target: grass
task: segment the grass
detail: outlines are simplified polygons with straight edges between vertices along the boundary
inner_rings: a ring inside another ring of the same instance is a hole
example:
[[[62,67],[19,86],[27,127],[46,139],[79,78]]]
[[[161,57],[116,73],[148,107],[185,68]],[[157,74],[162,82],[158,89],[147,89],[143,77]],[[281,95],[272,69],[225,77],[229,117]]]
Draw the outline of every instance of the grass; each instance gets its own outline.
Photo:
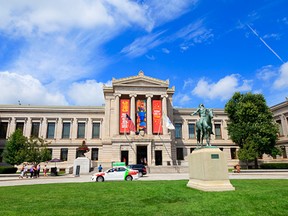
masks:
[[[54,184],[0,187],[0,197],[1,201],[0,210],[0,215],[39,215],[43,216],[48,215],[110,215],[163,215],[231,215],[259,215],[263,216],[267,215],[288,215],[288,180],[230,180],[237,191],[219,192],[206,192],[200,191],[186,187],[188,181],[184,180],[178,181],[147,181],[88,183],[76,183]]]

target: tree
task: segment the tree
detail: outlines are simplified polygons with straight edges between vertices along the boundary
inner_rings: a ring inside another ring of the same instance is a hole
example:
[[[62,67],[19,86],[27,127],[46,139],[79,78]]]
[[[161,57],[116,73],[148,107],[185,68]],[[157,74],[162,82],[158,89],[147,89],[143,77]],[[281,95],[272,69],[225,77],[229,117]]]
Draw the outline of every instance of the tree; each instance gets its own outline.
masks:
[[[29,162],[33,163],[38,164],[41,162],[51,160],[51,154],[49,150],[47,147],[49,143],[44,140],[45,139],[40,138],[30,137],[28,141],[27,142],[27,151],[26,160]]]
[[[26,148],[27,142],[27,138],[24,136],[23,135],[21,130],[19,129],[17,129],[8,139],[5,145],[3,156],[4,161],[12,165],[18,165],[25,161],[27,146]]]
[[[24,136],[23,135],[21,130],[17,129],[9,138],[6,143],[4,148],[3,157],[4,161],[12,165],[18,165],[26,161],[29,162],[37,164],[41,162],[47,161],[51,159],[51,153],[47,147],[49,143],[44,140],[45,139],[31,137],[28,139]]]
[[[265,153],[271,155],[278,151],[276,147],[275,147],[277,139],[278,127],[276,123],[274,122],[272,113],[267,105],[263,95],[261,94],[255,94],[249,93],[243,94],[236,92],[228,102],[225,106],[225,111],[228,115],[229,119],[228,125],[227,127],[228,133],[233,142],[240,147],[240,156],[244,161],[245,157],[249,161],[251,158],[251,152],[253,156],[254,154],[255,167],[258,167],[257,158]]]

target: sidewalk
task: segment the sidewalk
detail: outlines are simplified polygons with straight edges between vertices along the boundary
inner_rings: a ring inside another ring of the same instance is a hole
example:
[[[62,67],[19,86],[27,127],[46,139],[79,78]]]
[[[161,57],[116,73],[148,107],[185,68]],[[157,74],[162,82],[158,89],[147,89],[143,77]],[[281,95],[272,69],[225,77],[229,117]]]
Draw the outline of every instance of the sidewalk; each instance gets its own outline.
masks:
[[[5,176],[0,176],[0,186],[11,186],[24,185],[43,184],[66,183],[87,182],[91,182],[90,178],[92,174],[83,174],[78,177],[74,177],[71,173],[70,175],[58,176],[49,176],[47,177],[41,176],[38,178],[33,179],[29,178],[19,179],[18,177],[19,175],[8,176],[4,177]],[[255,173],[250,172],[242,173],[229,173],[229,179],[288,179],[288,172],[253,172]],[[179,173],[155,174],[157,173],[151,174],[151,173],[139,178],[138,182],[139,181],[166,180],[189,180],[189,173]]]

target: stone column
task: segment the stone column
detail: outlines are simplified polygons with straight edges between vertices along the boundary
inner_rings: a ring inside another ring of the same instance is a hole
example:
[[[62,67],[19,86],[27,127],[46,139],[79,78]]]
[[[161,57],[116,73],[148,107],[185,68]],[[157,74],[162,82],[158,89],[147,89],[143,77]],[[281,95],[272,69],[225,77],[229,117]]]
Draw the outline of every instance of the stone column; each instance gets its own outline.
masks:
[[[287,118],[283,113],[281,117],[282,118],[281,121],[283,133],[283,134],[286,138],[288,135],[288,129]]]
[[[167,111],[167,99],[168,95],[161,95],[162,101],[162,116],[164,116],[164,115],[168,116]],[[163,135],[168,134],[168,130],[165,125],[164,118],[162,117],[163,133]]]
[[[147,113],[146,111],[147,117],[146,115],[147,119],[147,133],[148,135],[152,135],[152,106],[151,99],[153,96],[152,94],[148,94],[146,95],[147,99]]]
[[[130,108],[130,115],[131,119],[136,126],[135,117],[135,99],[137,95],[135,94],[131,94],[129,95],[131,99]]]
[[[120,98],[121,94],[114,94],[115,98],[115,104],[114,102],[115,110],[114,108],[115,112],[115,116],[114,114],[115,119],[113,120],[115,120],[114,129],[114,135],[118,135],[119,133],[119,121],[120,117],[119,116],[120,102]]]

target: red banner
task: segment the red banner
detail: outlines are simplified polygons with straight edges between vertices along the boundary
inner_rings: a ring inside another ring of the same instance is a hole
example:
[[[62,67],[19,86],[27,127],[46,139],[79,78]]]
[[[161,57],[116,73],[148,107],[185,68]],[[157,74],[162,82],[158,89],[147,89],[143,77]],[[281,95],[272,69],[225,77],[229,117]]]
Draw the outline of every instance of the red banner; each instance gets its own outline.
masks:
[[[153,100],[152,103],[152,108],[153,128],[153,132],[154,134],[158,134],[158,133],[162,134],[162,123],[161,125],[162,117],[161,119],[162,115],[162,105],[161,100]]]
[[[120,133],[129,133],[130,131],[129,126],[128,128],[128,123],[126,115],[130,115],[130,100],[128,99],[120,99],[120,122],[119,120],[120,125],[119,130],[120,128]]]

